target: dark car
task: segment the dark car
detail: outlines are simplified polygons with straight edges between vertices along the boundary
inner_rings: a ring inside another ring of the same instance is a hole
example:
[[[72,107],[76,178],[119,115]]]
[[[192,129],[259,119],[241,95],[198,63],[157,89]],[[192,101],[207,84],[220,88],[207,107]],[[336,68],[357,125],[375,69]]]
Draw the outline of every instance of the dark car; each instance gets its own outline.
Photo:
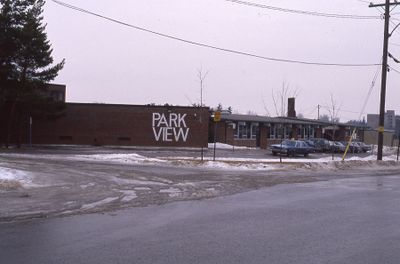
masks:
[[[313,151],[313,148],[311,147],[303,141],[297,140],[284,140],[281,144],[277,144],[271,145],[271,150],[273,155],[282,154],[289,156],[302,155],[306,157]]]
[[[327,152],[331,151],[331,146],[330,142],[326,139],[322,138],[312,138],[314,139],[309,139],[314,142],[314,147],[315,151],[322,152]]]
[[[315,143],[311,140],[304,140],[305,143],[311,148],[311,152],[315,152],[316,151],[315,147]]]
[[[349,147],[348,152],[351,153],[359,153],[363,151],[361,147],[362,146],[360,146],[355,142],[351,142],[349,145]],[[341,142],[347,147],[348,142]]]
[[[333,141],[332,150],[333,152],[337,153],[341,153],[345,152],[346,146],[347,145],[345,145],[341,142],[335,141],[334,143]]]
[[[360,147],[361,151],[365,153],[366,152],[371,151],[372,149],[371,145],[368,145],[363,142],[356,142],[356,144]]]

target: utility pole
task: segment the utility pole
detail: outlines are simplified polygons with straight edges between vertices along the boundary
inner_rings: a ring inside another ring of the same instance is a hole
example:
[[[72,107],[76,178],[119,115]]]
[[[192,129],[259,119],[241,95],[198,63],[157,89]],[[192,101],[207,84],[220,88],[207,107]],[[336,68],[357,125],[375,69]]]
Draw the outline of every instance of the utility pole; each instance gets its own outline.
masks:
[[[377,160],[382,160],[383,140],[385,108],[386,87],[388,64],[387,65],[388,56],[388,49],[389,29],[390,13],[390,9],[389,9],[391,5],[399,5],[400,3],[395,2],[391,4],[390,0],[386,0],[384,4],[370,4],[369,7],[385,7],[384,22],[384,37],[383,48],[382,69],[381,84],[380,107],[379,125],[378,130],[378,147]]]
[[[207,77],[208,71],[205,73],[204,74],[202,68],[201,68],[199,69],[198,70],[198,76],[200,84],[200,109],[204,108],[203,107],[203,84],[206,77]],[[201,150],[201,160],[203,163],[204,159],[204,148],[202,145]],[[202,123],[202,115],[200,115],[200,123]]]

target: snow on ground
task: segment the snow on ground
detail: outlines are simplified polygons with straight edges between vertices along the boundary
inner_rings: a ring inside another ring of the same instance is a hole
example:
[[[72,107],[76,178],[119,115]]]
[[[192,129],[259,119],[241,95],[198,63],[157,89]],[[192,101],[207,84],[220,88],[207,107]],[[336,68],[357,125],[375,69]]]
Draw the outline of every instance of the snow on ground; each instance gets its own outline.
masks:
[[[162,189],[158,192],[163,193],[169,194],[167,195],[170,197],[179,197],[181,194],[181,190],[176,188],[171,187],[167,189]]]
[[[20,170],[7,168],[0,165],[0,190],[3,189],[14,189],[19,187],[22,185],[27,185],[32,182],[31,176],[27,172]]]
[[[236,170],[234,169],[241,170],[269,170],[273,169],[273,166],[266,164],[262,162],[255,162],[250,160],[246,160],[244,159],[240,161],[237,161],[228,159],[224,161],[212,161],[210,160],[200,164],[200,166],[208,168],[221,169]]]
[[[282,165],[277,157],[265,158],[253,158],[217,157],[215,162],[211,157],[205,157],[202,163],[200,157],[176,156],[153,158],[148,157],[134,153],[103,153],[101,154],[71,155],[40,155],[40,157],[45,157],[51,159],[61,159],[84,160],[108,162],[130,163],[135,164],[147,164],[152,165],[163,164],[172,166],[189,167],[198,167],[208,169],[233,170],[267,170],[282,169]],[[282,157],[283,164],[296,164],[297,167],[303,164],[303,168],[325,168],[327,169],[337,167],[342,158],[342,154],[335,154],[333,161],[331,155],[326,155],[320,158]],[[15,180],[26,184],[30,182],[30,178],[27,173],[19,170],[4,168],[0,166],[0,180]],[[374,150],[367,155],[362,157],[356,156],[346,158],[346,166],[350,166],[354,164],[360,165],[359,162],[365,162],[371,166],[376,163],[376,146]],[[383,161],[397,161],[397,147],[383,147]],[[224,149],[233,149],[232,145],[217,143],[217,148]],[[37,155],[31,154],[7,154],[7,156],[21,156],[38,157]],[[134,179],[120,179],[118,180],[131,181]],[[164,184],[159,182],[151,182],[151,184]],[[250,149],[246,147],[236,147],[234,148],[247,149]],[[149,184],[150,182],[140,182],[140,184]],[[213,148],[213,143],[209,143],[209,147]],[[320,154],[312,154],[314,157]],[[84,188],[89,186],[81,186]]]
[[[242,149],[252,149],[252,148],[240,146],[235,146],[227,144],[217,142],[216,145],[216,149],[233,149],[237,150]],[[208,143],[208,147],[209,149],[213,149],[214,147],[214,143]]]
[[[216,158],[215,162],[211,158],[206,157],[202,163],[200,158],[186,157],[180,156],[182,157],[173,157],[168,159],[175,160],[180,166],[193,166],[216,169],[237,170],[273,170],[278,168],[282,168],[279,158],[254,159],[248,158]],[[347,167],[355,166],[359,166],[360,162],[364,162],[370,166],[374,164],[379,165],[376,161],[376,155],[372,154],[363,157],[355,156],[346,158],[344,162],[342,162],[342,155],[335,154],[334,159],[332,159],[332,156],[327,156],[319,158],[308,158],[290,157],[282,156],[282,164],[304,164],[303,168],[335,168],[340,164],[346,164]],[[383,157],[383,161],[397,161],[397,155],[388,155]]]
[[[117,190],[123,194],[123,198],[120,200],[123,202],[127,202],[132,200],[138,197],[137,196],[137,195],[135,191],[133,190]]]
[[[145,163],[150,162],[148,163],[157,162],[166,162],[165,160],[150,158],[134,153],[124,154],[121,153],[117,154],[102,154],[80,155],[75,155],[71,158],[82,160],[81,159],[85,160],[106,161],[117,162],[138,163]]]
[[[96,207],[110,203],[119,199],[119,197],[110,197],[99,201],[88,204],[85,204],[81,206],[82,211],[83,210],[87,210],[92,209]]]

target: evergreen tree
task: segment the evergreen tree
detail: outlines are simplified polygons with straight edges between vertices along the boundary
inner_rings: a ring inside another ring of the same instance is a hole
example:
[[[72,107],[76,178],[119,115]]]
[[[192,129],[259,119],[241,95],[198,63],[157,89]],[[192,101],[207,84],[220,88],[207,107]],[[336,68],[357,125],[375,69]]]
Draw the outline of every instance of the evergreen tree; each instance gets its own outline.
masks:
[[[4,139],[8,145],[12,132],[17,134],[22,128],[22,124],[29,116],[39,112],[54,111],[54,107],[48,97],[45,91],[47,83],[53,80],[64,65],[64,60],[54,65],[53,66],[52,49],[49,41],[48,41],[42,14],[44,4],[44,0],[0,0],[0,106],[5,119],[3,124],[7,124]]]

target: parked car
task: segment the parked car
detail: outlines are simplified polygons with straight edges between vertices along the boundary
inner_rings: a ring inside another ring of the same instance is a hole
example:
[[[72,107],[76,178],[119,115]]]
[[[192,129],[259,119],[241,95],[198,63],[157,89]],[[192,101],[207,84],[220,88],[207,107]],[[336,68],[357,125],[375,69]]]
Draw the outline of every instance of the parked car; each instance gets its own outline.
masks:
[[[311,152],[315,152],[316,151],[315,148],[315,143],[311,140],[304,140],[305,143],[311,148]]]
[[[363,142],[357,142],[357,144],[361,149],[361,151],[365,153],[365,152],[369,151],[373,150],[372,149],[371,145],[368,145]]]
[[[327,139],[321,138],[312,138],[314,139],[309,139],[314,142],[315,147],[314,147],[316,151],[321,152],[327,152],[331,151],[331,145]]]
[[[306,157],[314,150],[308,145],[308,144],[303,141],[299,140],[284,140],[281,144],[277,144],[271,145],[271,150],[273,155],[282,154],[289,156],[302,155]]]
[[[333,142],[332,151],[338,153],[343,153],[345,151],[346,147],[346,145],[345,145],[341,142],[335,141]]]
[[[355,142],[351,142],[349,146],[349,148],[348,152],[353,153],[359,153],[363,151],[361,147],[362,146],[360,146]],[[346,147],[348,143],[349,142],[343,142],[341,143],[345,144]]]

